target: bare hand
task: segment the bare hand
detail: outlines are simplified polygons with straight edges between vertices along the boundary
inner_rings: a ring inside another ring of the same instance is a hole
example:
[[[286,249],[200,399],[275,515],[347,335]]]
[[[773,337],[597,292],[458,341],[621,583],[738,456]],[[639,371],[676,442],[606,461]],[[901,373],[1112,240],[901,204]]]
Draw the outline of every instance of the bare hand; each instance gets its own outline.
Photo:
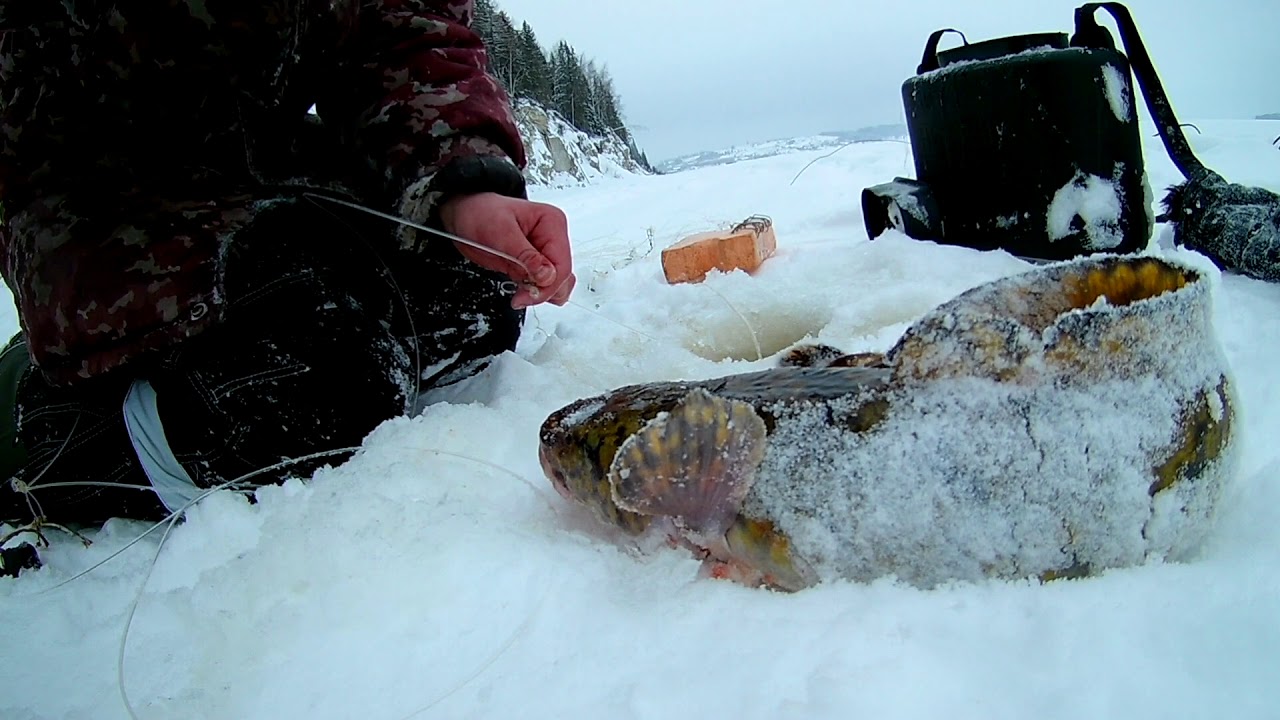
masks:
[[[489,193],[479,193],[451,197],[440,206],[440,217],[445,230],[518,259],[523,267],[477,248],[455,243],[462,255],[479,266],[507,275],[519,285],[512,301],[512,307],[521,308],[547,301],[559,306],[567,302],[576,282],[573,272],[566,216],[560,209],[551,205]]]

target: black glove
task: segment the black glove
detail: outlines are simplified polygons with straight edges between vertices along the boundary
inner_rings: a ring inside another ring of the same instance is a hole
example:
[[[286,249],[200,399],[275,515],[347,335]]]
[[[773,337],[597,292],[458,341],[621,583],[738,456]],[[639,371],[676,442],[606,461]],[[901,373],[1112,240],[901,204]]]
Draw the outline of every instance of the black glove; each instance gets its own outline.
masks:
[[[1265,189],[1229,183],[1216,173],[1210,171],[1201,176],[1171,188],[1163,202],[1167,219],[1174,228],[1174,242],[1202,253],[1214,261],[1221,268],[1271,282],[1280,282],[1280,195]]]
[[[0,549],[0,577],[17,577],[22,570],[39,568],[41,563],[34,547],[28,543],[23,543],[13,547]]]

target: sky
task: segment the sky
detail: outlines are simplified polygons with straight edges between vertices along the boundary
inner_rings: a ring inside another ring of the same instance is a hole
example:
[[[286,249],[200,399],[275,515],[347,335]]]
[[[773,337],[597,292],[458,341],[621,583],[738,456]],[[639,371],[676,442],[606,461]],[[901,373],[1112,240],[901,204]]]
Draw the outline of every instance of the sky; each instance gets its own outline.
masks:
[[[847,0],[808,0],[792,3],[761,0],[649,0],[639,3],[592,0],[495,0],[517,23],[528,21],[546,48],[562,39],[609,69],[620,95],[626,120],[651,161],[748,142],[903,121],[900,86],[918,66],[926,38],[933,30],[952,26],[965,32],[971,42],[1016,34],[1071,31],[1076,2],[1033,0],[901,0],[874,4]],[[1275,0],[1132,0],[1128,4],[1179,119],[1244,118],[1280,111],[1280,45],[1275,40],[1280,24],[1280,3]],[[1105,25],[1115,28],[1108,17],[1098,12]]]

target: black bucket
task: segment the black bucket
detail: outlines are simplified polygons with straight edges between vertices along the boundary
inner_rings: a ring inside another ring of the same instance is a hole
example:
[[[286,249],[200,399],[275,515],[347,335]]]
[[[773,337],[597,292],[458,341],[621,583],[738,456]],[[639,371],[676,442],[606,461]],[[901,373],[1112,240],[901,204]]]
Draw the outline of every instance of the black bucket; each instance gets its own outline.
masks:
[[[1130,67],[1125,55],[1107,48],[1070,47],[1066,33],[1023,35],[996,39],[937,52],[937,44],[945,29],[930,36],[918,74],[904,81],[902,92],[917,176],[866,189],[862,199],[866,227],[872,239],[891,226],[916,238],[982,249],[1002,249],[1022,257],[1056,260],[1097,252],[1127,253],[1147,246],[1152,223]]]

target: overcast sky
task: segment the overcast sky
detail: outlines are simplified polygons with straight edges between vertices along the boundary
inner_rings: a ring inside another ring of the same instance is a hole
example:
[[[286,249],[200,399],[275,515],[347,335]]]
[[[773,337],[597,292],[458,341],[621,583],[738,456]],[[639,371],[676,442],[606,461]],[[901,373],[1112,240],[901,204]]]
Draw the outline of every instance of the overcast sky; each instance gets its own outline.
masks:
[[[1071,32],[1075,2],[1042,0],[794,0],[494,0],[517,23],[528,21],[546,49],[562,39],[609,69],[622,100],[625,117],[651,161],[753,141],[902,121],[900,83],[916,71],[928,33],[945,26],[963,30],[971,42],[1007,35],[1050,31]],[[1180,120],[1249,116],[1280,111],[1280,0],[1130,0],[1129,6]],[[1098,12],[1107,27],[1114,28],[1105,12]]]

